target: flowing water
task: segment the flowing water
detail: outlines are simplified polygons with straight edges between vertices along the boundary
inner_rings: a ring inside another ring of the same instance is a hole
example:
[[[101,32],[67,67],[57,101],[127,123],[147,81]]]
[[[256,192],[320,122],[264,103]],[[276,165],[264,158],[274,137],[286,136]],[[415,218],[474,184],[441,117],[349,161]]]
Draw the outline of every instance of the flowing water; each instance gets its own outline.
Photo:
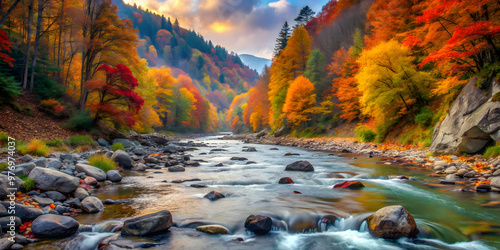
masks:
[[[63,240],[42,242],[30,245],[28,249],[97,249],[97,243],[104,238],[112,236],[126,218],[167,209],[173,214],[174,225],[167,233],[153,237],[133,238],[119,238],[125,245],[155,249],[381,249],[491,249],[500,248],[500,208],[480,206],[487,202],[500,200],[500,193],[459,192],[460,186],[440,186],[427,184],[438,182],[436,178],[428,177],[429,172],[416,167],[385,165],[382,159],[356,155],[311,151],[290,147],[248,144],[238,141],[219,140],[214,136],[197,139],[209,146],[188,152],[194,160],[204,160],[199,167],[187,167],[185,172],[170,173],[166,169],[124,173],[124,178],[120,184],[106,185],[94,193],[101,199],[129,200],[122,204],[107,205],[104,211],[98,214],[80,215],[76,218],[82,225],[79,235]],[[415,217],[420,233],[418,240],[403,239],[392,241],[374,238],[368,233],[365,218],[380,208],[391,205],[402,205]],[[255,236],[246,232],[243,225],[246,217],[251,214],[259,214],[271,216],[274,222],[273,230],[266,236]],[[214,236],[195,231],[195,227],[208,224],[219,224],[228,228],[231,234]],[[284,172],[285,165],[298,160],[308,160],[315,168],[315,172]],[[345,180],[360,180],[366,187],[360,190],[332,189],[333,185]],[[202,197],[211,190],[222,193],[227,197],[213,202]],[[290,185],[278,185],[280,177],[291,177],[296,184]],[[246,161],[230,161],[233,156],[245,157],[257,163],[248,165]],[[202,180],[175,184],[172,180],[194,178]],[[255,147],[258,152],[242,152],[243,147]],[[205,184],[209,188],[194,188],[189,186],[194,183]],[[412,180],[402,180],[391,178],[400,175],[409,176]],[[228,151],[209,152],[217,147]],[[286,152],[300,154],[292,156],[284,156]],[[224,166],[216,166],[220,162]]]

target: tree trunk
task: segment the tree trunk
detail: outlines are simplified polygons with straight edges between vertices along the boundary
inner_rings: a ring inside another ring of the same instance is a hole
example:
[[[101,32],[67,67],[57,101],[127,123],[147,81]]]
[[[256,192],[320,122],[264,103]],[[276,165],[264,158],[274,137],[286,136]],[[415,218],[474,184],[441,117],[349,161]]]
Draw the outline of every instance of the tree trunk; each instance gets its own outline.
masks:
[[[44,0],[38,0],[38,11],[37,24],[37,28],[35,40],[34,49],[33,61],[31,78],[30,83],[30,93],[33,93],[34,89],[34,78],[38,53],[39,42],[40,38],[40,34],[42,27],[42,22],[41,24],[42,18],[42,14],[44,6]]]
[[[28,75],[30,54],[31,38],[31,28],[33,16],[33,8],[34,0],[30,1],[28,16],[27,31],[27,40],[25,60],[24,73],[22,79],[23,77],[23,83],[22,88],[26,90],[27,89]]]
[[[62,0],[61,5],[60,17],[59,30],[58,50],[57,57],[57,66],[60,67],[60,63],[61,45],[61,41],[64,17],[64,5],[65,1],[63,0]]]

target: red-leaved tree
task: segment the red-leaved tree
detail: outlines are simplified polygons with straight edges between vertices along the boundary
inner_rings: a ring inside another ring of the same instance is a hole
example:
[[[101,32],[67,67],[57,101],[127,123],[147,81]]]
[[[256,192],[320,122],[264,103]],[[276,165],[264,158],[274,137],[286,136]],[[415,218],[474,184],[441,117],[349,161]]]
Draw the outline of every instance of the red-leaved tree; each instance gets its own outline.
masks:
[[[115,68],[107,65],[103,65],[98,68],[98,71],[105,70],[105,81],[92,79],[92,80],[86,82],[86,88],[88,88],[91,98],[89,110],[93,112],[95,121],[103,119],[109,119],[118,124],[125,125],[130,127],[134,125],[135,121],[133,117],[141,108],[144,103],[144,99],[137,94],[134,90],[139,84],[137,80],[132,74],[131,70],[126,66],[122,64],[118,64]]]
[[[2,53],[2,49],[4,51],[11,52],[10,47],[11,49],[11,44],[9,40],[6,32],[2,30],[0,30],[0,59],[12,67],[13,66],[12,62],[15,60],[13,59],[3,52]]]

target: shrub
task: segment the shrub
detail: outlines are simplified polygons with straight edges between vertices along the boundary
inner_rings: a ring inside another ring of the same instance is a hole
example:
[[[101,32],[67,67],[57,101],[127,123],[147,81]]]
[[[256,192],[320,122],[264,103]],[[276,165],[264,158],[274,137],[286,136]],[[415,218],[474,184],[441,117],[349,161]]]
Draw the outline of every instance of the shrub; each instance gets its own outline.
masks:
[[[62,146],[54,148],[55,151],[62,152],[69,152],[70,150],[70,148],[68,146],[64,145],[62,145]]]
[[[14,77],[10,76],[9,77],[0,72],[0,104],[8,104],[12,102],[16,96],[18,96],[21,94],[20,89],[20,84],[14,80]]]
[[[39,74],[35,74],[34,87],[34,88],[37,98],[42,100],[51,98],[56,99],[60,98],[64,96],[65,90],[62,86],[58,84],[53,80],[46,76]]]
[[[56,100],[51,98],[50,99],[44,100],[41,101],[40,104],[42,108],[43,109],[49,112],[52,112],[57,115],[58,114],[63,112],[64,111],[64,107]]]
[[[433,115],[431,111],[427,108],[422,108],[420,112],[420,113],[415,116],[415,123],[421,127],[427,127],[432,124],[431,123],[433,119]]]
[[[46,142],[46,145],[54,147],[60,147],[64,145],[64,144],[63,140],[59,139],[54,139],[54,140]]]
[[[68,129],[77,131],[79,130],[83,130],[88,131],[92,129],[93,125],[93,120],[90,115],[90,111],[84,111],[82,112],[76,112],[70,119],[63,123],[62,127]]]
[[[8,168],[9,166],[10,165],[6,162],[2,163],[0,165],[0,172],[2,172]]]
[[[33,139],[35,140],[30,141],[30,142],[26,147],[27,153],[34,155],[41,156],[46,156],[50,151],[49,147],[41,140]]]
[[[355,136],[359,138],[361,141],[362,142],[369,142],[373,141],[376,137],[376,133],[367,127],[362,125],[358,125],[355,129]]]
[[[73,136],[68,139],[68,144],[72,146],[76,146],[87,145],[94,146],[95,144],[95,142],[90,136],[86,135],[80,135],[76,136]]]
[[[89,151],[93,148],[89,145],[80,145],[82,146],[78,146],[75,150],[77,152],[82,153],[88,151]]]
[[[4,132],[0,132],[0,146],[4,147],[2,146],[7,145],[8,140],[9,136],[5,133]]]
[[[485,158],[491,157],[494,158],[500,155],[500,146],[497,145],[495,146],[488,147],[483,155],[484,159]]]
[[[89,164],[100,169],[105,172],[116,169],[116,165],[114,161],[111,159],[104,156],[100,154],[96,154],[89,158],[88,157]]]
[[[111,148],[113,151],[121,150],[125,150],[125,149],[122,143],[114,143]]]
[[[27,192],[28,192],[35,189],[35,183],[34,179],[28,178],[27,176],[21,175],[20,174],[19,178],[24,181],[24,185],[23,183],[20,187],[22,191]]]

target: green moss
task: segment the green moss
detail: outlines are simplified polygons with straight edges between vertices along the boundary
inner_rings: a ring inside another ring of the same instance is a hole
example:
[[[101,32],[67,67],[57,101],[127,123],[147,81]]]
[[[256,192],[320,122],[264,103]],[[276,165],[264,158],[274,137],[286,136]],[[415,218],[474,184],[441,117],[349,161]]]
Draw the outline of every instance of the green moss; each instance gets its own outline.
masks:
[[[494,158],[498,156],[500,156],[500,147],[499,145],[495,145],[495,146],[488,147],[483,155],[484,158],[486,158],[490,157]]]
[[[59,139],[54,139],[54,140],[46,142],[46,145],[54,147],[60,147],[64,145],[64,144],[63,140]]]
[[[35,183],[34,179],[28,178],[27,176],[21,175],[20,174],[19,178],[24,181],[24,185],[23,183],[20,187],[22,191],[27,192],[28,192],[35,189]]]
[[[111,148],[113,151],[121,150],[125,150],[125,149],[122,143],[114,143]]]
[[[1,163],[0,166],[0,172],[2,172],[8,168],[9,166],[9,165],[6,161],[5,163]]]

